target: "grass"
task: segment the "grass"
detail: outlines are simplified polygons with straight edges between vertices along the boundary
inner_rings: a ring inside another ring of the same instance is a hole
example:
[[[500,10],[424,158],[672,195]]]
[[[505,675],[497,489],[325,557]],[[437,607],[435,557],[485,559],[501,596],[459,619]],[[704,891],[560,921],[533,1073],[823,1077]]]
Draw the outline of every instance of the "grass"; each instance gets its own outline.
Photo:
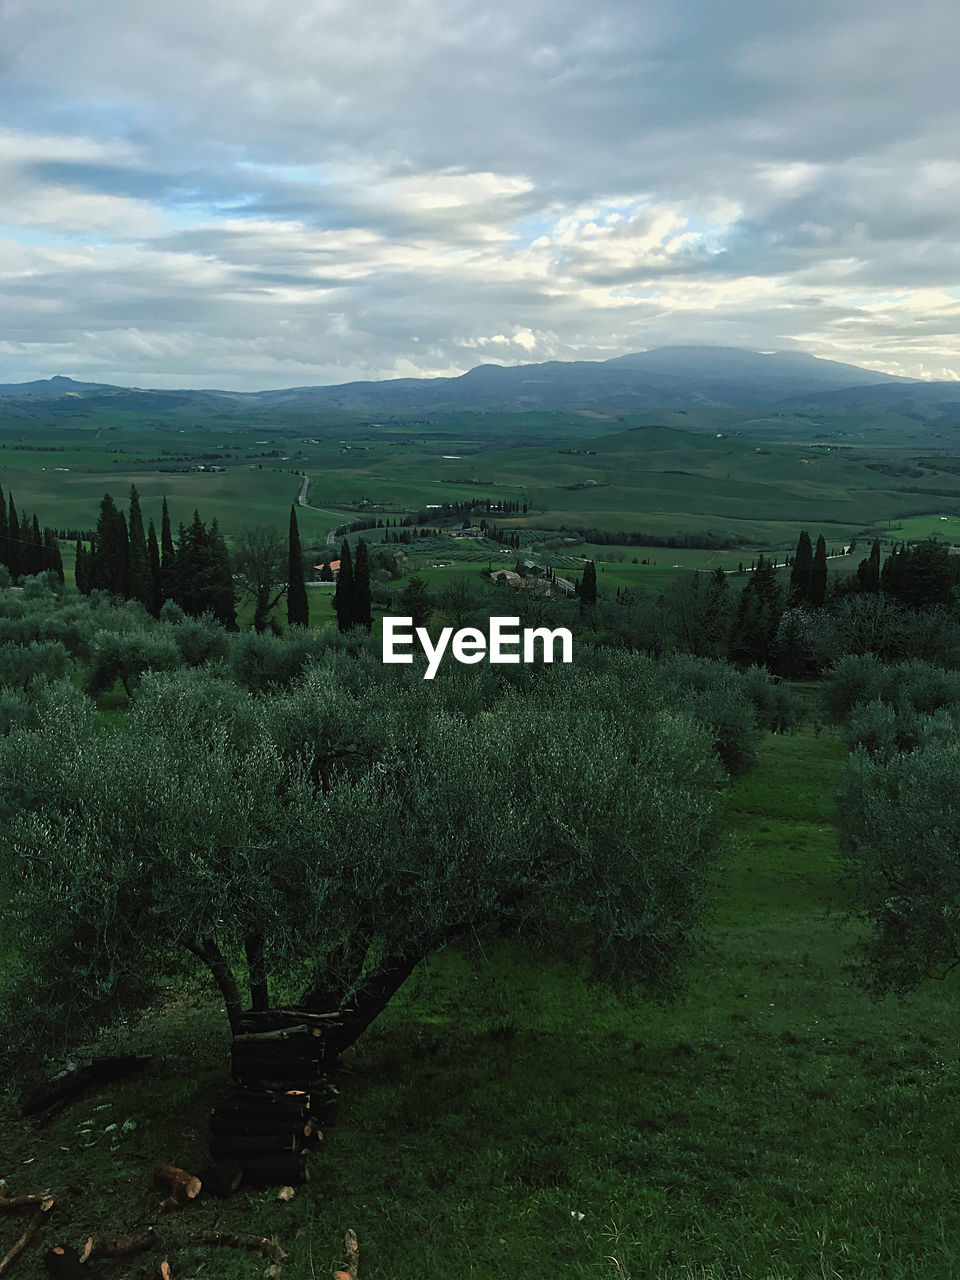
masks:
[[[623,415],[623,421],[572,414],[450,415],[435,422],[369,424],[353,419],[323,422],[283,412],[271,423],[217,413],[153,419],[102,407],[54,420],[13,418],[0,405],[0,484],[14,495],[19,509],[66,527],[92,528],[104,490],[124,505],[131,483],[137,483],[146,519],[159,520],[160,502],[167,495],[174,525],[190,522],[195,507],[230,535],[247,522],[271,522],[284,529],[304,472],[310,477],[309,504],[299,512],[304,544],[371,507],[394,515],[448,500],[521,498],[531,509],[511,523],[554,529],[644,530],[656,536],[688,531],[720,533],[755,547],[793,548],[801,527],[822,530],[830,543],[846,541],[888,521],[918,513],[956,510],[960,489],[956,458],[933,456],[917,468],[909,454],[867,446],[822,449],[782,439],[777,422],[767,426],[772,440],[763,444],[710,429],[703,414],[666,416],[672,425],[646,421],[651,415]],[[720,413],[714,426],[728,425]]]
[[[353,1055],[343,1079],[340,1121],[328,1131],[311,1183],[288,1205],[266,1192],[164,1218],[161,1229],[173,1241],[211,1227],[278,1235],[289,1250],[288,1280],[329,1273],[348,1225],[359,1232],[364,1280],[451,1276],[483,1280],[505,1275],[680,1280],[955,1277],[960,1269],[956,1094],[960,1080],[956,985],[929,987],[908,1002],[869,1002],[846,972],[856,931],[839,923],[831,801],[845,753],[839,741],[807,733],[766,739],[758,768],[725,796],[728,832],[703,952],[690,973],[687,996],[667,1010],[592,987],[567,965],[539,961],[512,942],[485,951],[450,949],[423,968]],[[79,1244],[90,1229],[117,1234],[153,1218],[148,1169],[156,1159],[203,1163],[205,1115],[226,1067],[226,1033],[206,1004],[180,993],[128,1040],[152,1044],[160,1057],[148,1076],[77,1103],[41,1130],[25,1123],[5,1145],[7,1179],[17,1191],[50,1185],[61,1194],[56,1231]],[[206,1270],[227,1278],[261,1274],[259,1260],[222,1249]],[[38,1249],[20,1262],[23,1277],[41,1276]],[[138,1129],[116,1139],[105,1128],[132,1118]]]
[[[953,544],[960,542],[960,517],[953,506],[937,514],[908,517],[903,519],[889,521],[877,528],[877,534],[881,539],[882,546],[902,540],[922,539],[933,536],[941,538]]]

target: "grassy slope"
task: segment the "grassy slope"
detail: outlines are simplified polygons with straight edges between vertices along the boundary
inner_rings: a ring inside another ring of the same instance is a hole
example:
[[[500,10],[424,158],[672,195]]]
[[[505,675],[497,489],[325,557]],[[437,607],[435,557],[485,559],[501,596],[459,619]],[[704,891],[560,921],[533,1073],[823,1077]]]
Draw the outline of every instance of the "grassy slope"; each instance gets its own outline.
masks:
[[[668,1013],[612,1001],[559,970],[534,967],[508,948],[480,968],[479,983],[449,959],[424,978],[421,998],[396,1011],[358,1060],[341,1125],[331,1132],[322,1175],[321,1237],[351,1222],[365,1239],[367,1276],[437,1275],[688,1276],[955,1276],[951,1250],[960,1222],[955,1196],[956,1011],[940,987],[907,1003],[871,1004],[843,974],[852,935],[825,915],[838,899],[832,876],[831,796],[843,756],[841,744],[808,736],[767,739],[760,770],[733,789],[728,798],[730,836],[708,953],[691,976],[689,998]]]
[[[454,424],[465,439],[442,439],[418,429],[399,444],[382,431],[372,432],[351,422],[307,436],[304,422],[222,430],[214,416],[178,431],[133,419],[114,426],[35,427],[28,433],[0,418],[0,485],[14,493],[19,510],[37,511],[43,521],[90,528],[104,490],[124,504],[132,481],[138,485],[146,517],[159,520],[160,500],[168,495],[174,524],[189,521],[196,506],[207,520],[216,517],[227,534],[252,521],[272,521],[285,528],[290,504],[299,492],[299,471],[311,476],[310,503],[340,514],[302,512],[302,533],[309,538],[340,522],[349,506],[367,500],[395,513],[446,500],[484,497],[522,499],[532,504],[529,520],[541,527],[597,527],[610,531],[640,528],[656,535],[708,530],[749,540],[752,544],[793,547],[801,527],[821,530],[833,542],[914,512],[955,511],[958,500],[932,491],[960,494],[956,460],[932,458],[917,469],[908,458],[878,449],[821,450],[797,444],[755,442],[652,425],[622,430],[624,424],[595,420],[592,427],[617,432],[589,439],[570,439],[571,423],[558,414],[554,442],[545,445],[539,424],[518,415],[511,442],[490,434],[490,420],[464,418]],[[193,466],[224,465],[223,472],[160,473],[157,466]],[[22,447],[28,442],[62,447],[63,453]]]
[[[613,999],[560,967],[535,964],[513,945],[476,957],[452,951],[434,961],[353,1056],[339,1124],[329,1130],[313,1183],[288,1206],[266,1193],[224,1205],[201,1205],[161,1223],[171,1239],[211,1227],[278,1233],[291,1250],[288,1280],[326,1272],[348,1225],[360,1233],[364,1280],[432,1276],[706,1277],[952,1277],[958,1273],[957,1030],[956,991],[932,987],[907,1003],[871,1004],[844,975],[852,936],[825,913],[839,901],[832,875],[831,797],[844,755],[840,743],[808,734],[766,739],[760,769],[729,791],[729,833],[706,952],[692,972],[688,997],[670,1011]],[[178,1000],[150,1034],[183,1070],[176,1079],[159,1067],[145,1079],[79,1102],[43,1130],[18,1132],[5,1173],[18,1191],[49,1184],[63,1192],[57,1234],[79,1244],[90,1227],[114,1233],[151,1219],[156,1196],[146,1189],[151,1161],[165,1157],[195,1164],[203,1159],[205,1112],[225,1068],[225,1038],[204,1007]],[[209,1260],[222,1277],[261,1274],[257,1260],[222,1250]],[[104,1127],[130,1117],[140,1127],[114,1144]],[[39,1251],[31,1251],[18,1274],[40,1277]]]

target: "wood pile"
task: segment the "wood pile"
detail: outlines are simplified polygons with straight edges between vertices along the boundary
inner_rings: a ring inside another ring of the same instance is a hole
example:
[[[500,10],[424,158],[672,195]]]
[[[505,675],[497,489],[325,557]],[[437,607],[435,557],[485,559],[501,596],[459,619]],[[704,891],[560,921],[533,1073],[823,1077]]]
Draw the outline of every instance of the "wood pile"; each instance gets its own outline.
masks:
[[[224,1164],[241,1167],[243,1184],[255,1188],[302,1184],[307,1178],[306,1157],[321,1138],[320,1123],[329,1117],[335,1094],[323,1073],[326,1033],[336,1025],[336,1017],[293,1008],[244,1012],[240,1017],[231,1047],[231,1074],[235,1087],[212,1111],[210,1145],[214,1166],[204,1180],[205,1187]]]

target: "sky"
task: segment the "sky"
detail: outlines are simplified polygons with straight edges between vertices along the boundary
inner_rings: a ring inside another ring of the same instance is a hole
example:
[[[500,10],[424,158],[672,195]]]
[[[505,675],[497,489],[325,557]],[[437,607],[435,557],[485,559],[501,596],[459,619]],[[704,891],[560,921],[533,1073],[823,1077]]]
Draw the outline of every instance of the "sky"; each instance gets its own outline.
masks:
[[[956,0],[805,0],[656,0],[163,0],[0,0],[0,383],[54,376],[150,387],[214,387],[242,390],[461,373],[478,364],[605,358],[684,342],[799,351],[911,377],[960,379],[960,102],[956,67],[960,14]]]

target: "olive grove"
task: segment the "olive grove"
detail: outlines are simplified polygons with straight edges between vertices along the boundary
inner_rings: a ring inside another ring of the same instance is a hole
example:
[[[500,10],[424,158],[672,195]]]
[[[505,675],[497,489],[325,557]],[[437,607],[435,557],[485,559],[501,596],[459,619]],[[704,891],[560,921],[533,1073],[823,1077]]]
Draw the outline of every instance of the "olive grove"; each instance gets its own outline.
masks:
[[[670,990],[692,941],[717,836],[716,807],[724,750],[737,769],[772,708],[767,684],[706,660],[597,655],[582,670],[457,671],[433,682],[382,668],[369,647],[333,646],[261,693],[240,685],[223,657],[200,667],[141,672],[122,723],[106,728],[89,697],[65,680],[34,681],[0,743],[0,968],[9,1064],[24,1067],[40,1052],[55,1052],[146,1005],[180,971],[206,972],[233,1027],[242,1009],[292,1002],[341,1015],[331,1051],[345,1050],[370,1025],[422,959],[460,938],[506,928],[591,965],[600,977],[661,992]]]

